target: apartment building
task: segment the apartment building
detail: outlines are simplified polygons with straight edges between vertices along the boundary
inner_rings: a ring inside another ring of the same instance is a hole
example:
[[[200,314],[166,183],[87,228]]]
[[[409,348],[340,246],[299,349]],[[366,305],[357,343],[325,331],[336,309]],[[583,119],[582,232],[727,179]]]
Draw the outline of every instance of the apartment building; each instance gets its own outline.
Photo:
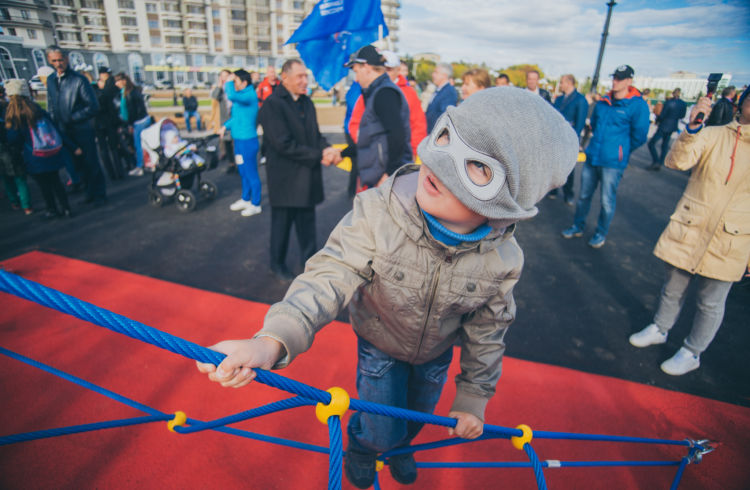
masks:
[[[31,78],[46,61],[43,49],[52,44],[58,44],[69,52],[71,66],[109,67],[114,71],[126,71],[137,84],[180,83],[200,84],[212,81],[220,69],[226,67],[242,67],[260,70],[269,65],[279,65],[283,59],[298,55],[293,45],[283,45],[316,4],[318,0],[37,0],[15,1],[0,0],[0,76],[4,79],[12,77]],[[381,0],[381,6],[390,34],[384,42],[393,48],[398,40],[399,0]]]

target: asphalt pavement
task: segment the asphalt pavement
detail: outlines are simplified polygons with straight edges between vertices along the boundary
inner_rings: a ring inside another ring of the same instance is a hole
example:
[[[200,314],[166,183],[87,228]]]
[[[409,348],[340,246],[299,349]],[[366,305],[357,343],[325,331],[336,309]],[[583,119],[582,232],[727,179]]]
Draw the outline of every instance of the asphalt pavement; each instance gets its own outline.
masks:
[[[644,146],[633,154],[618,191],[617,211],[605,246],[597,250],[587,247],[599,209],[597,193],[584,237],[566,240],[559,233],[571,224],[574,210],[560,199],[545,199],[538,205],[539,215],[518,225],[516,236],[525,254],[525,269],[514,294],[518,305],[517,318],[506,337],[508,356],[634,381],[750,407],[750,378],[746,361],[750,347],[750,282],[735,283],[728,298],[724,322],[713,343],[702,356],[700,369],[680,377],[665,375],[658,365],[677,351],[690,328],[693,314],[692,293],[666,344],[637,350],[628,343],[628,336],[651,322],[664,277],[664,264],[650,253],[686,185],[688,174],[666,169],[655,173],[644,169],[651,161]],[[98,209],[80,203],[84,196],[72,194],[73,219],[42,220],[43,200],[30,178],[33,201],[38,212],[30,217],[11,210],[6,198],[0,199],[0,261],[35,249],[250,300],[271,303],[281,299],[289,283],[278,280],[268,269],[270,211],[264,185],[261,215],[246,218],[228,208],[240,195],[240,178],[223,165],[203,173],[203,177],[218,185],[217,199],[199,201],[195,211],[182,214],[172,202],[156,209],[148,203],[149,174],[108,183],[108,203]],[[346,192],[348,173],[337,168],[324,168],[325,201],[316,208],[319,247],[352,203]],[[293,235],[287,264],[295,272],[301,272],[297,243]],[[331,143],[343,143],[342,133],[328,134]],[[261,166],[260,173],[265,185],[265,168]]]

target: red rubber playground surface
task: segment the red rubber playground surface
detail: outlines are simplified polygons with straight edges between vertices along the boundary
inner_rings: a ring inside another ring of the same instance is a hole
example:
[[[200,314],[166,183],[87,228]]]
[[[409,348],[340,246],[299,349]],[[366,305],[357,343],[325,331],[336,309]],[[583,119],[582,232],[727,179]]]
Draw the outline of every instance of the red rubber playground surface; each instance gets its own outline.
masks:
[[[0,489],[64,488],[327,488],[328,456],[211,431],[182,436],[168,431],[163,421],[0,446]],[[644,385],[506,357],[497,394],[488,407],[487,422],[508,427],[526,424],[535,430],[616,435],[665,439],[712,439],[720,442],[718,449],[685,469],[680,489],[745,489],[750,478],[746,457],[750,442],[750,409]],[[200,376],[191,360],[10,295],[0,293],[0,347],[19,353],[166,413],[182,410],[191,418],[208,421],[290,396],[262,384],[238,390],[221,388]],[[268,306],[40,252],[31,252],[0,263],[8,271],[198,344],[209,345],[224,338],[246,338],[258,327]],[[140,416],[144,413],[6,356],[0,356],[0,436],[66,426]],[[322,331],[311,350],[280,374],[322,389],[340,385],[354,397],[355,337],[348,325],[335,322]],[[549,489],[611,489],[669,488],[678,467],[548,468],[544,473]],[[681,446],[534,439],[532,445],[541,460],[584,461],[677,461],[688,451]],[[416,488],[537,488],[532,469],[420,469]],[[238,429],[328,447],[328,429],[316,420],[313,407],[303,407],[236,424]],[[526,455],[503,438],[416,453],[418,462],[528,461]],[[424,443],[445,437],[445,429],[428,425],[415,442]],[[436,413],[446,415],[455,389],[449,382]],[[386,469],[379,476],[382,488],[398,488]],[[459,369],[454,361],[451,376]]]

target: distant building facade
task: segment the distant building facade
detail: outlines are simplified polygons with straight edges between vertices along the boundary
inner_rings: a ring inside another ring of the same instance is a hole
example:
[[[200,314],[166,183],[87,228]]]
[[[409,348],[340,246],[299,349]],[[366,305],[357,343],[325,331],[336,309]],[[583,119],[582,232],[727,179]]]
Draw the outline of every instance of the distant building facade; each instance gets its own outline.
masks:
[[[276,65],[286,58],[298,55],[293,45],[283,45],[314,6],[317,0],[29,0],[23,1],[1,0],[0,7],[0,76],[4,79],[15,77],[31,78],[46,61],[44,49],[54,43],[68,50],[72,67],[84,65],[96,69],[103,66],[128,73],[136,83],[159,84],[173,81],[177,84],[200,84],[212,81],[217,71],[225,67],[261,69],[269,65]],[[392,45],[398,41],[399,0],[382,0],[382,10],[390,33],[388,41]]]

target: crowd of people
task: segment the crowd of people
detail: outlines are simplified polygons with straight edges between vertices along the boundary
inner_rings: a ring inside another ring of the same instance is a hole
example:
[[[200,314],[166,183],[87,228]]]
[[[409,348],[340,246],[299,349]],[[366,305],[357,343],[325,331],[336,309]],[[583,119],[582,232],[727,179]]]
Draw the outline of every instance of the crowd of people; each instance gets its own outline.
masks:
[[[573,224],[561,232],[564,239],[583,237],[594,191],[600,188],[601,208],[589,247],[604,247],[616,208],[617,191],[633,151],[648,141],[652,110],[640,90],[633,86],[634,68],[622,64],[612,74],[612,90],[589,103],[570,74],[563,75],[554,95],[539,85],[540,72],[529,70],[524,88],[509,86],[507,75],[492,79],[483,68],[463,72],[460,101],[451,64],[438,64],[432,74],[433,89],[421,100],[408,78],[408,67],[397,55],[368,45],[354,52],[346,64],[356,78],[346,95],[346,149],[333,148],[320,131],[303,60],[285,60],[279,78],[271,66],[264,79],[243,69],[221,72],[211,92],[212,110],[207,127],[219,137],[221,157],[239,174],[242,194],[229,208],[248,218],[263,212],[259,159],[265,159],[270,220],[269,268],[281,279],[292,282],[283,300],[271,307],[262,327],[252,339],[224,341],[212,347],[228,356],[219,366],[199,363],[198,369],[223,386],[242,387],[255,379],[254,368],[282,368],[310,347],[316,333],[347,307],[358,342],[357,388],[360,399],[431,413],[440,397],[455,345],[460,345],[461,371],[449,416],[457,420],[449,434],[471,439],[482,435],[485,406],[496,390],[505,348],[504,337],[517,312],[512,290],[522,274],[523,252],[513,236],[517,222],[535,217],[540,199],[558,197],[575,208]],[[664,343],[683,305],[688,284],[699,283],[693,328],[680,349],[660,366],[669,375],[682,375],[700,367],[700,358],[720,327],[729,290],[750,268],[750,102],[746,88],[735,105],[733,87],[715,104],[704,96],[693,108],[671,151],[671,138],[688,111],[677,89],[655,115],[656,130],[648,145],[653,159],[652,171],[664,167],[692,171],[689,183],[653,253],[666,263],[667,275],[653,323],[630,337],[630,344],[640,348]],[[73,186],[82,185],[87,203],[101,205],[107,198],[100,157],[111,180],[144,173],[139,134],[151,122],[140,91],[125,74],[102,70],[96,82],[70,69],[64,51],[52,46],[46,53],[54,72],[47,78],[47,112],[33,102],[23,79],[5,83],[7,101],[0,138],[7,193],[12,205],[30,213],[29,192],[23,177],[28,172],[39,185],[50,217],[73,214],[59,172],[65,166]],[[374,482],[378,453],[408,447],[422,425],[358,412],[349,420],[344,472],[354,486],[368,489]],[[339,163],[351,157],[353,205],[320,249],[316,235],[316,205],[324,200],[322,167]],[[406,451],[388,458],[391,475],[402,484],[414,483],[418,475],[413,453]],[[291,228],[295,228],[304,272],[296,277],[286,263]],[[187,129],[193,116],[201,129],[197,99],[187,90],[182,98]],[[585,153],[577,199],[573,189],[579,152]],[[257,127],[264,129],[260,145]]]

